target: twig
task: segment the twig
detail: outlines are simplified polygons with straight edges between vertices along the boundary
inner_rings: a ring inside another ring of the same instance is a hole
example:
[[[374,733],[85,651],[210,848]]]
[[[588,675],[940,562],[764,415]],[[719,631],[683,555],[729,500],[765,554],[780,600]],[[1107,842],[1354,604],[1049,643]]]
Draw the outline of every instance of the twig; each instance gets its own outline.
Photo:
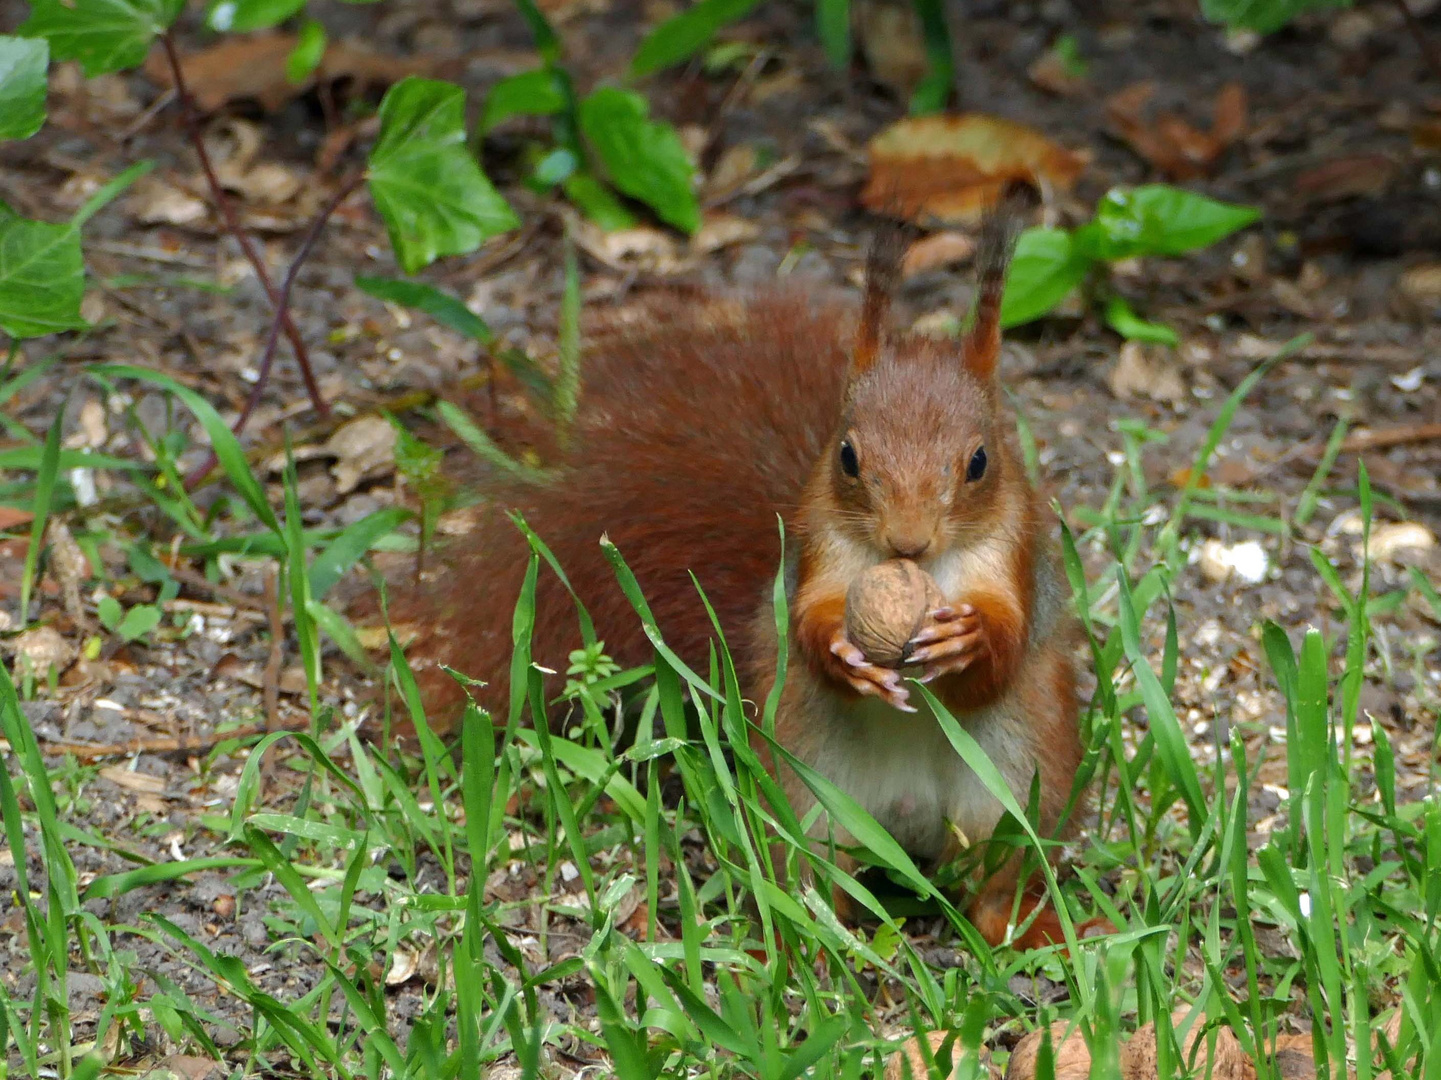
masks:
[[[1398,425],[1385,428],[1356,432],[1347,436],[1341,446],[1342,452],[1355,453],[1426,441],[1441,440],[1441,422]]]
[[[215,171],[198,124],[193,99],[185,82],[177,51],[171,34],[167,32],[161,38],[171,70],[174,87],[180,103],[183,123],[195,149],[215,202],[225,221],[227,229],[240,246],[282,322],[282,326],[291,345],[313,407],[318,414],[325,416],[329,411],[316,383],[306,347],[249,235],[244,229]],[[237,434],[248,417],[243,417],[236,427]],[[263,385],[266,376],[262,373],[259,385]]]
[[[275,730],[289,730],[302,731],[308,728],[308,722],[297,719],[294,723],[287,725],[254,724],[213,733],[200,738],[187,738],[172,736],[132,740],[128,742],[103,744],[60,740],[44,742],[47,751],[58,754],[72,754],[80,760],[94,760],[107,757],[128,757],[143,753],[165,754],[172,753],[193,754],[207,752],[222,742],[234,739],[247,739],[265,735]]]
[[[1410,7],[1407,0],[1393,0],[1394,4],[1398,8],[1426,63],[1435,78],[1441,81],[1441,58],[1420,21]]]
[[[322,208],[314,218],[286,274],[258,367],[258,376],[247,401],[233,429],[238,432],[244,428],[258,404],[272,366],[280,333],[287,319],[288,304],[299,271],[312,249],[330,216],[359,186],[364,179],[364,172],[357,172]],[[186,478],[186,489],[193,489],[216,464],[217,459],[213,447],[204,462]]]

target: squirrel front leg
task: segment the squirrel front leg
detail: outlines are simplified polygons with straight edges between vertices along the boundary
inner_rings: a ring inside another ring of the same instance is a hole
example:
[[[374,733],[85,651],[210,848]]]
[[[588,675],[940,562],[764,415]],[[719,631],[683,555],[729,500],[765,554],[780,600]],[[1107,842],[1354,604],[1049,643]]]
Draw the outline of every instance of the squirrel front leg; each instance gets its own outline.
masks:
[[[1026,619],[1015,597],[1001,592],[975,591],[951,606],[949,613],[944,609],[934,612],[910,643],[908,662],[925,666],[921,681],[927,683],[944,678],[944,696],[951,701],[963,702],[966,708],[979,708],[996,699],[1011,681],[1026,651]]]
[[[908,701],[908,691],[902,684],[900,672],[871,664],[860,649],[851,642],[845,632],[845,592],[803,588],[797,600],[794,624],[795,636],[799,647],[813,667],[832,682],[857,694],[880,697],[893,707],[903,711],[914,712],[915,708]]]

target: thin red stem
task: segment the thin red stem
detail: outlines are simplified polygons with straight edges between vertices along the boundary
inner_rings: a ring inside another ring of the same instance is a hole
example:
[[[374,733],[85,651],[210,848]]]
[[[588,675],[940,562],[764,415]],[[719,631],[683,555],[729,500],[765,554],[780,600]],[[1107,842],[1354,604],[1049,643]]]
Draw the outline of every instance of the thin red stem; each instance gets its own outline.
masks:
[[[356,172],[322,208],[311,222],[303,241],[288,269],[278,296],[276,310],[267,335],[258,368],[257,378],[234,429],[237,433],[244,428],[258,404],[271,369],[292,291],[300,269],[309,255],[329,218],[335,211],[364,181],[364,172]],[[212,448],[203,464],[186,477],[186,489],[192,489],[215,466],[217,459]]]
[[[170,67],[176,93],[180,104],[183,124],[194,147],[214,200],[225,222],[227,231],[234,237],[256,274],[274,309],[282,313],[281,325],[292,348],[313,408],[322,418],[330,412],[316,382],[305,345],[288,311],[282,303],[267,269],[252,240],[241,224],[231,201],[217,175],[202,136],[197,118],[193,99],[185,82],[178,54],[171,35],[168,31],[161,39]],[[243,426],[244,420],[234,429],[238,435]]]

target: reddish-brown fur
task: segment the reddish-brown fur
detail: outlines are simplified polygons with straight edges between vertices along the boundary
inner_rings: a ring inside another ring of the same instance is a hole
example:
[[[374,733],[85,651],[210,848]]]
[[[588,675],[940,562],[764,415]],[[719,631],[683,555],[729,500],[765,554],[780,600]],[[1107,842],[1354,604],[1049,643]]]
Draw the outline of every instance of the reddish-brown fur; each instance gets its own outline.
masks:
[[[402,597],[393,614],[421,631],[411,648],[431,712],[453,718],[461,694],[437,663],[493,681],[479,696],[494,710],[504,707],[512,616],[529,550],[501,509],[518,509],[562,564],[612,656],[625,666],[647,663],[653,651],[598,544],[608,534],[634,571],[669,646],[703,668],[714,631],[688,575],[705,590],[747,678],[746,698],[763,702],[773,680],[777,646],[770,598],[781,555],[777,517],[800,556],[791,605],[792,664],[775,722],[779,742],[847,788],[917,854],[934,861],[958,854],[952,823],[975,844],[987,839],[1000,811],[944,740],[935,718],[907,714],[916,698],[896,672],[871,666],[844,637],[845,592],[858,573],[896,554],[915,558],[946,590],[947,605],[930,613],[914,644],[917,664],[944,705],[983,745],[1023,802],[1034,770],[1041,771],[1040,827],[1055,835],[1081,755],[1071,654],[1073,628],[1039,498],[1027,480],[995,380],[1001,287],[1014,229],[991,226],[982,238],[978,318],[962,349],[916,336],[885,340],[883,323],[894,263],[873,258],[860,327],[846,306],[790,295],[739,300],[656,298],[631,314],[593,327],[587,341],[582,413],[559,480],[544,488],[491,487],[493,505],[443,559],[449,569],[418,593]],[[562,673],[580,637],[572,599],[553,573],[541,567],[532,642],[536,663]],[[1017,856],[974,898],[969,912],[988,941],[1003,940],[1021,864]],[[791,769],[769,762],[800,814],[813,798]],[[1055,914],[1043,911],[1026,942],[1060,938]]]

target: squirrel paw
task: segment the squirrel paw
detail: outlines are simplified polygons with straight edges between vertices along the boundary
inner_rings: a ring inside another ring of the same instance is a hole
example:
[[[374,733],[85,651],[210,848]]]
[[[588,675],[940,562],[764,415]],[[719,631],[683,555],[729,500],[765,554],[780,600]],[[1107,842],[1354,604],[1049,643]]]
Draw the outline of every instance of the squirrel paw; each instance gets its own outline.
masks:
[[[838,662],[832,665],[834,676],[862,695],[879,697],[898,710],[908,712],[918,711],[908,701],[908,690],[902,685],[899,671],[870,664],[864,653],[847,638],[842,629],[831,638],[830,653]]]
[[[925,669],[919,681],[928,683],[944,675],[963,671],[981,654],[985,646],[984,628],[977,612],[971,606],[962,604],[952,609],[939,609],[931,613],[926,623],[908,645],[907,663],[924,665]]]

